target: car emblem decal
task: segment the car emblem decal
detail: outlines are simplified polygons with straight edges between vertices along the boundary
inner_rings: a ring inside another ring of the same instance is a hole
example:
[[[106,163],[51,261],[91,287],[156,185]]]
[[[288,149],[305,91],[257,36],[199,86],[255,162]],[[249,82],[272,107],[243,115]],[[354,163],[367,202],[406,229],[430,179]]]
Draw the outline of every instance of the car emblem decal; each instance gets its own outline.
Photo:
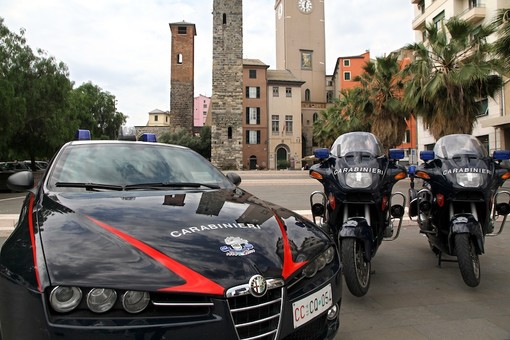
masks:
[[[261,297],[266,294],[267,289],[267,285],[266,280],[263,276],[259,275],[255,275],[250,278],[249,282],[249,286],[250,292],[253,296],[257,297]]]
[[[226,246],[220,246],[220,250],[228,256],[243,256],[251,254],[255,252],[253,245],[246,240],[240,237],[235,237],[231,236],[226,238],[225,239]]]

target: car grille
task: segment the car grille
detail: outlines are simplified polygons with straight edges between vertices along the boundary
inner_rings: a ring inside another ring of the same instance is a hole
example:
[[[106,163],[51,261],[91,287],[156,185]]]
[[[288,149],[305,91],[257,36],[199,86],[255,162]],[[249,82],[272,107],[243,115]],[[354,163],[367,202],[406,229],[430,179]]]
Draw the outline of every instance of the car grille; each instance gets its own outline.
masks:
[[[255,297],[251,295],[245,295],[228,298],[230,310],[239,338],[240,339],[254,339],[269,340],[276,339],[278,332],[282,306],[283,288],[277,288],[266,291],[268,292],[262,297]]]

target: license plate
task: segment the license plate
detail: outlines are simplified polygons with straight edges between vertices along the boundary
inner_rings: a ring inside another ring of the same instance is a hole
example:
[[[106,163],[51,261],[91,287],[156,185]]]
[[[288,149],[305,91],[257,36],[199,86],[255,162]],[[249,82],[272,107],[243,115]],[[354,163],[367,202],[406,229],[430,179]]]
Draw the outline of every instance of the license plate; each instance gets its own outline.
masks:
[[[300,300],[293,303],[293,321],[294,329],[304,324],[317,317],[333,305],[332,295],[331,284],[330,284],[318,291]]]

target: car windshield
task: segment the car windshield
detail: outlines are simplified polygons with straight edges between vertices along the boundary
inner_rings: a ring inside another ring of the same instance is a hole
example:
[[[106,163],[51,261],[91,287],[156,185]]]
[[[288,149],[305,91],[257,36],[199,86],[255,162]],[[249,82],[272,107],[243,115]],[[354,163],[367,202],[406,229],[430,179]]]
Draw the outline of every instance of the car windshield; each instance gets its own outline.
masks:
[[[103,189],[107,190],[142,189],[150,187],[160,188],[186,186],[196,187],[202,185],[213,187],[232,187],[232,185],[224,175],[199,154],[187,148],[156,143],[128,142],[129,143],[116,142],[110,143],[99,143],[71,144],[64,148],[54,161],[47,183],[49,189],[57,191],[80,190],[75,188],[94,190]]]
[[[454,134],[441,137],[436,143],[434,147],[434,152],[436,157],[447,159],[457,155],[466,154],[475,155],[479,157],[487,157],[488,153],[486,149],[479,140],[475,137],[470,135],[462,134]]]
[[[377,157],[383,154],[381,145],[379,141],[373,134],[366,132],[352,132],[350,133],[343,134],[337,138],[333,145],[331,149],[332,154],[338,157],[342,157],[349,153],[356,152],[365,152]]]

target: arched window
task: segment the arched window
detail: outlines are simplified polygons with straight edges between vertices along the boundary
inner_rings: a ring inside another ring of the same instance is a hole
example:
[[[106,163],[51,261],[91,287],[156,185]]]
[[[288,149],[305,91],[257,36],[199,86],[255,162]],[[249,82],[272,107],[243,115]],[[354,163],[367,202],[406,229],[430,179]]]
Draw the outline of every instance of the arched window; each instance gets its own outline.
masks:
[[[222,18],[223,22],[223,24],[224,26],[227,22],[227,16],[225,12],[223,15],[223,20]]]
[[[318,119],[318,114],[316,111],[313,115],[313,123],[315,123]]]
[[[229,140],[232,139],[233,135],[233,131],[232,127],[228,127],[228,138]]]
[[[310,101],[311,94],[309,89],[306,89],[305,92],[305,101],[308,102]]]
[[[177,56],[177,64],[182,64],[183,62],[183,57],[182,53],[178,53]]]

